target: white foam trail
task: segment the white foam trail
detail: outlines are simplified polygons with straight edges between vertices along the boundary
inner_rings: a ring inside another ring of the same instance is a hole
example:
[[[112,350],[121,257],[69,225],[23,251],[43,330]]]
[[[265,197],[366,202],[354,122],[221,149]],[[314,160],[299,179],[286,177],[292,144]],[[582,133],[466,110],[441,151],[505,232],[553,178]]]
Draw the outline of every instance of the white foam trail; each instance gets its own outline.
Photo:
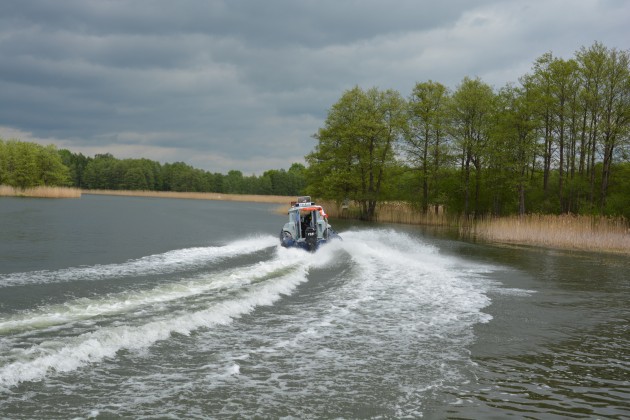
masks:
[[[494,267],[440,254],[438,249],[415,237],[391,230],[363,230],[342,233],[343,241],[331,242],[313,255],[325,258],[333,256],[327,264],[340,262],[339,269],[312,273],[313,279],[324,273],[334,274],[322,284],[304,287],[311,299],[300,299],[300,305],[284,308],[282,313],[269,312],[256,322],[247,325],[247,330],[231,333],[229,344],[217,345],[218,359],[203,377],[204,390],[210,392],[232,386],[233,378],[225,378],[224,368],[245,359],[238,379],[239,399],[253,400],[255,405],[281,409],[298,401],[293,389],[320,401],[339,401],[339,389],[349,390],[344,397],[367,401],[385,387],[392,399],[378,402],[385,408],[389,405],[397,417],[421,417],[428,395],[448,384],[457,384],[467,379],[467,366],[471,365],[469,346],[474,340],[475,324],[489,321],[492,317],[482,311],[491,303],[487,292],[497,284],[485,275],[494,271]],[[249,337],[264,335],[259,345],[250,346]],[[203,350],[211,338],[200,337],[196,345]],[[294,413],[297,418],[310,416],[298,409]],[[269,373],[271,377],[266,382],[259,379]],[[240,343],[232,350],[232,342]]]
[[[161,286],[139,295],[135,303],[130,295],[113,295],[91,302],[104,310],[131,297],[127,312],[140,305],[150,307],[152,303],[206,293],[221,282],[231,288],[229,295],[201,302],[205,306],[169,312],[149,313],[150,320],[120,316],[125,325],[94,326],[97,330],[72,337],[57,337],[36,345],[26,341],[0,352],[0,390],[10,388],[24,381],[37,381],[57,372],[68,372],[116,355],[117,351],[145,349],[176,332],[187,335],[196,330],[230,322],[262,305],[271,305],[285,295],[290,295],[313,268],[326,267],[348,258],[353,262],[344,269],[343,277],[334,278],[323,292],[326,296],[295,309],[300,312],[273,326],[277,337],[287,338],[273,343],[285,352],[294,352],[304,372],[339,369],[346,373],[356,368],[385,365],[397,370],[408,358],[434,372],[437,383],[457,371],[457,363],[467,363],[467,346],[474,337],[473,325],[492,318],[481,311],[490,303],[487,290],[497,286],[482,276],[491,268],[439,254],[436,248],[404,234],[384,229],[343,233],[344,241],[334,241],[312,254],[300,250],[280,248],[272,237],[277,253],[271,260],[230,272],[224,272],[206,283],[200,277],[178,285]],[[228,356],[220,373],[246,381],[247,375],[240,372],[240,364]],[[339,341],[353,343],[351,352],[333,345]],[[72,301],[77,305],[76,314],[82,314],[81,301]],[[401,400],[398,404],[407,412],[407,401]],[[320,392],[316,383],[306,391]],[[252,352],[270,351],[266,348],[253,348]],[[53,313],[52,306],[41,313]],[[418,401],[409,396],[411,406]]]
[[[74,337],[48,341],[26,349],[16,348],[11,356],[15,361],[0,367],[0,389],[14,386],[21,382],[40,380],[51,372],[69,372],[87,364],[97,362],[109,357],[114,357],[120,349],[136,350],[149,347],[157,341],[169,338],[172,333],[187,334],[202,327],[211,327],[218,324],[228,324],[235,318],[250,312],[258,306],[271,305],[283,295],[289,295],[302,282],[306,281],[309,264],[298,264],[293,270],[282,276],[254,284],[239,297],[211,304],[207,309],[186,313],[180,313],[168,318],[160,319],[138,326],[110,326]],[[280,258],[264,264],[270,266],[271,271],[288,266],[295,261],[291,252],[282,252]]]
[[[74,267],[53,271],[39,271],[4,274],[0,275],[0,287],[6,287],[33,284],[66,282],[73,281],[90,281],[133,276],[159,274],[165,274],[192,268],[222,259],[256,252],[277,245],[278,239],[272,236],[260,236],[235,241],[221,246],[187,248],[144,257],[119,264],[96,265],[85,267]]]
[[[296,262],[289,260],[279,260],[275,263],[258,263],[248,267],[241,267],[192,279],[161,285],[150,290],[130,291],[109,295],[104,298],[96,299],[83,298],[67,302],[60,305],[52,305],[6,317],[0,317],[0,334],[16,331],[21,331],[44,328],[71,323],[96,317],[130,312],[136,309],[174,301],[220,289],[236,289],[250,283],[296,267]]]
[[[489,315],[480,314],[480,310],[489,304],[489,299],[485,294],[489,281],[482,288],[474,279],[481,280],[474,274],[488,272],[488,266],[476,266],[472,263],[459,261],[455,258],[440,256],[435,247],[423,243],[404,234],[387,230],[371,230],[344,234],[343,246],[357,263],[364,280],[372,287],[365,293],[369,297],[373,296],[389,282],[405,287],[406,294],[401,298],[412,300],[416,305],[421,304],[431,308],[440,308],[436,322],[448,323],[450,317],[462,316],[470,313],[476,322],[484,322],[490,319]]]

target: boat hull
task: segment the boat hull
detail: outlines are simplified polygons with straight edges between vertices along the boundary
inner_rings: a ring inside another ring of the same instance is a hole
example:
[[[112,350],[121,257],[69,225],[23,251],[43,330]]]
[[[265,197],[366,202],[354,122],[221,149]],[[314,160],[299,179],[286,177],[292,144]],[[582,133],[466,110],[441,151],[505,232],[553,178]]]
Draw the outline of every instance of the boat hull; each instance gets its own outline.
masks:
[[[281,246],[287,248],[293,248],[302,249],[306,251],[312,252],[316,251],[320,247],[334,240],[341,240],[341,237],[335,232],[330,229],[329,228],[328,239],[319,238],[315,241],[308,241],[304,239],[300,239],[296,240],[289,234],[285,231],[281,231],[280,238]]]
[[[323,208],[312,202],[309,196],[301,196],[296,202],[292,202],[288,212],[289,220],[284,226],[280,233],[280,242],[283,247],[303,249],[307,251],[314,252],[321,246],[333,239],[341,238],[332,228],[328,223],[327,216]]]

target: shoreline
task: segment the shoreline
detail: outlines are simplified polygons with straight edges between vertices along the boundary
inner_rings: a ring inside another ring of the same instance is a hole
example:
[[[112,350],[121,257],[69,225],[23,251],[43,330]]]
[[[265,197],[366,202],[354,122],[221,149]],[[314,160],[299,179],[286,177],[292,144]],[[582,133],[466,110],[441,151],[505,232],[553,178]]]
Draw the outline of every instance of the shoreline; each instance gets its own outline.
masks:
[[[295,197],[283,196],[240,194],[236,194],[189,192],[157,191],[109,190],[85,190],[81,190],[82,194],[91,195],[131,196],[138,197],[166,198],[187,199],[227,201],[252,202],[278,204],[285,204],[288,206],[291,201],[295,200]]]
[[[630,224],[625,219],[587,216],[557,215],[528,215],[523,217],[511,216],[470,221],[453,219],[444,214],[422,214],[406,203],[380,203],[376,222],[428,226],[458,228],[460,238],[477,240],[489,243],[532,246],[543,248],[576,251],[599,252],[630,255]],[[250,202],[278,204],[277,213],[284,214],[290,202],[296,199],[292,196],[270,196],[264,195],[155,191],[107,190],[84,190],[62,187],[38,187],[22,190],[2,185],[0,189],[0,196],[48,198],[80,198],[81,194],[206,200]],[[343,209],[332,202],[323,200],[321,203],[332,218],[353,220],[354,208]]]
[[[601,252],[630,255],[630,227],[627,221],[621,218],[617,219],[579,215],[543,215],[531,214],[520,217],[512,216],[479,220],[467,228],[469,236],[487,242],[516,245],[525,245],[551,249],[559,249],[576,251]]]
[[[598,252],[621,255],[630,255],[630,224],[626,219],[580,215],[554,215],[530,214],[523,216],[488,217],[477,220],[450,217],[442,212],[437,213],[431,212],[424,214],[416,210],[409,203],[398,202],[378,203],[376,223],[388,223],[438,227],[458,230],[459,238],[494,244],[531,246],[548,249],[558,249],[572,251]],[[328,214],[332,217],[343,219],[357,219],[352,216],[358,212],[355,208],[342,209],[331,202],[322,202]]]
[[[64,187],[39,186],[22,189],[0,184],[0,197],[10,197],[33,198],[81,198],[81,190],[76,188]]]

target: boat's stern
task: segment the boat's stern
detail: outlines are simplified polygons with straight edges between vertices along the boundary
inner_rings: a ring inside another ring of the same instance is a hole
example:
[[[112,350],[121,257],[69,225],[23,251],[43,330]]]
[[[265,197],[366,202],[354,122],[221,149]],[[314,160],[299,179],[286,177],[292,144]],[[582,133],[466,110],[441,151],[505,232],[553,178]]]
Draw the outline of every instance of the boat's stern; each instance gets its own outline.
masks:
[[[291,207],[288,212],[289,220],[284,226],[280,234],[280,239],[282,247],[297,247],[312,252],[318,249],[320,245],[326,243],[328,240],[338,236],[332,229],[328,223],[327,216],[322,207],[312,202],[308,196],[303,197],[299,197],[297,202],[292,202]]]

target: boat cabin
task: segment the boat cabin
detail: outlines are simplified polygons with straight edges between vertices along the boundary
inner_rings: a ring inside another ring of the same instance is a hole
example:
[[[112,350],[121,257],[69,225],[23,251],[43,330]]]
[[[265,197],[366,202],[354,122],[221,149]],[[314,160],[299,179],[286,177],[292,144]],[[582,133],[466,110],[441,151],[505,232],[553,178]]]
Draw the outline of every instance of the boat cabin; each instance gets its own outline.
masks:
[[[282,245],[288,247],[295,246],[309,250],[315,250],[322,243],[328,241],[331,230],[327,220],[327,216],[322,206],[316,205],[309,196],[300,196],[295,202],[291,202],[291,206],[288,211],[289,221],[285,224],[281,233],[281,237]]]

